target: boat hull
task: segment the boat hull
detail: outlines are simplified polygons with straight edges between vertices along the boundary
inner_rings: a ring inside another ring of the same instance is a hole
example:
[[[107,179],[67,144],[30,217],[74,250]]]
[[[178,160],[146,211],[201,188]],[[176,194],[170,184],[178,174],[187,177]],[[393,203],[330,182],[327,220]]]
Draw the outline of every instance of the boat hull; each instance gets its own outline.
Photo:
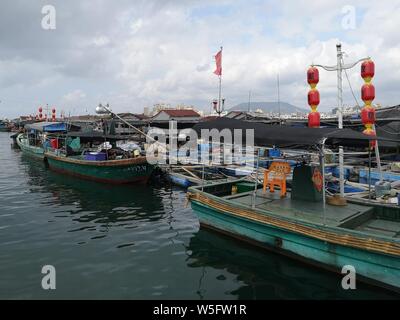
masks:
[[[42,160],[44,159],[44,149],[40,147],[38,147],[32,146],[28,144],[28,141],[23,134],[19,134],[16,138],[16,142],[17,144],[24,154],[37,159]]]
[[[132,159],[128,159],[107,161],[87,161],[58,156],[46,153],[45,156],[50,169],[57,172],[74,176],[80,178],[105,183],[117,184],[134,183],[146,183],[148,180],[153,170],[154,166],[148,163],[145,157],[141,157]]]
[[[358,278],[376,285],[400,292],[400,256],[393,254],[387,254],[373,251],[359,247],[353,247],[321,239],[317,237],[307,236],[299,232],[295,232],[283,226],[277,226],[252,220],[251,218],[234,214],[236,208],[229,209],[229,204],[224,204],[223,210],[210,199],[204,198],[200,201],[194,197],[191,202],[192,207],[198,216],[202,226],[210,227],[221,232],[278,252],[333,271],[340,273],[343,267],[347,265],[354,266]],[[324,229],[314,230],[323,237]]]

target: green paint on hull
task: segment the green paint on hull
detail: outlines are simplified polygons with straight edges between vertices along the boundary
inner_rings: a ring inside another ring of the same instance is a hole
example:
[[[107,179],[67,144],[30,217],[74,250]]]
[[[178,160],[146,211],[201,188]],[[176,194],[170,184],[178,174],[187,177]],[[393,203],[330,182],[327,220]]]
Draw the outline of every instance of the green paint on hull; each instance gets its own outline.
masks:
[[[38,147],[32,146],[28,144],[28,140],[25,138],[24,134],[19,134],[16,139],[17,144],[24,154],[33,157],[37,159],[44,160],[44,149],[40,147]]]
[[[136,163],[116,165],[98,165],[97,161],[92,161],[92,164],[87,164],[87,161],[77,161],[71,162],[65,161],[65,157],[61,157],[47,156],[46,158],[49,165],[50,169],[58,172],[75,176],[81,178],[100,182],[117,184],[138,182],[145,183],[149,179],[154,167],[146,161],[140,163]]]
[[[355,267],[357,275],[373,284],[388,288],[400,292],[400,259],[395,256],[373,252],[357,248],[331,243],[307,236],[281,228],[236,216],[207,205],[192,199],[191,204],[193,209],[197,214],[202,225],[208,226],[238,238],[248,241],[293,257],[295,257],[310,263],[321,266],[332,271],[341,272],[343,266],[347,265],[351,265]]]

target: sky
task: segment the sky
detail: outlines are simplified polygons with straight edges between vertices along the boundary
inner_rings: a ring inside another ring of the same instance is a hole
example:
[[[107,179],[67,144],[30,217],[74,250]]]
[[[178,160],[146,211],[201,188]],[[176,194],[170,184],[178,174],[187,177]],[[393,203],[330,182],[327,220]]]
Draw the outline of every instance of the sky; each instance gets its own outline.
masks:
[[[161,0],[120,0],[116,1],[98,0],[72,0],[68,1],[48,0],[2,0],[0,14],[0,118],[38,113],[38,107],[48,105],[71,115],[93,113],[98,103],[109,103],[114,111],[141,113],[144,107],[160,103],[193,105],[200,110],[209,111],[212,100],[218,97],[218,78],[213,72],[215,68],[214,56],[223,45],[222,93],[228,108],[247,100],[251,90],[251,101],[277,101],[277,75],[279,74],[281,100],[308,110],[306,72],[310,64],[336,65],[336,44],[341,41],[346,63],[370,56],[376,64],[374,82],[376,90],[375,104],[391,105],[400,104],[400,1],[304,0],[289,1]],[[336,72],[320,71],[320,82],[317,87],[321,96],[320,111],[328,111],[337,106]],[[346,72],[359,104],[362,81],[359,64]],[[343,73],[344,105],[355,105],[346,77]],[[52,5],[55,10],[55,25],[50,23],[48,11],[41,12],[45,5]],[[56,28],[43,27],[43,21]]]

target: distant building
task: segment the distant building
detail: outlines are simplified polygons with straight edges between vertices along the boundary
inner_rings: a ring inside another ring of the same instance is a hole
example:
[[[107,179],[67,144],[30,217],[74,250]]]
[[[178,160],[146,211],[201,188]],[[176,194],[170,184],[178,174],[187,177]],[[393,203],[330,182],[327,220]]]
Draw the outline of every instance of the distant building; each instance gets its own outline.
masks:
[[[152,121],[174,121],[172,120],[179,121],[193,121],[198,120],[202,117],[199,113],[192,109],[166,109],[159,111],[154,117],[153,115]]]

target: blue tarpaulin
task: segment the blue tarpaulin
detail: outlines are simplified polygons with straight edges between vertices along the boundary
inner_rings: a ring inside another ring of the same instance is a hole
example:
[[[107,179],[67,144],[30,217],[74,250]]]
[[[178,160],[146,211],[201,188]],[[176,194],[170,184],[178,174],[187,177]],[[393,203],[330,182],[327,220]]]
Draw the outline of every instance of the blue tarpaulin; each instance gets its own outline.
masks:
[[[26,129],[30,130],[34,130],[42,132],[63,132],[67,131],[67,124],[62,122],[38,122],[40,123],[36,123],[25,125]]]

